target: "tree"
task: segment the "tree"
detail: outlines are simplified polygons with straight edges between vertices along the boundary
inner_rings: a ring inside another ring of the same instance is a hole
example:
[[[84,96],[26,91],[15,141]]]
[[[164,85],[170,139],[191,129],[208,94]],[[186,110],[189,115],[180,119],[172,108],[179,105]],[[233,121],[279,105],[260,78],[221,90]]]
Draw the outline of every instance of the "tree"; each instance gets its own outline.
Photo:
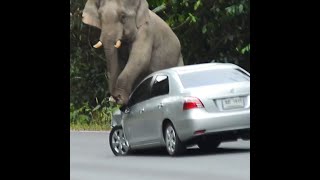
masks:
[[[250,0],[180,0],[150,0],[149,3],[151,9],[152,9],[167,22],[177,35],[181,42],[182,48],[182,52],[185,64],[191,64],[207,62],[214,60],[218,62],[231,62],[242,66],[250,72],[249,60],[250,56]]]

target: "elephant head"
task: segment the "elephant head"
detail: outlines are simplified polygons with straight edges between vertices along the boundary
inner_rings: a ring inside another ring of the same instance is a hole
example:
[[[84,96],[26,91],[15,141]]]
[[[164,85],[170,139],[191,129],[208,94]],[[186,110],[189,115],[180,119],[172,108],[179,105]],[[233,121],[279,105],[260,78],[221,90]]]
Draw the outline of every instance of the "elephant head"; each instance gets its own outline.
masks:
[[[105,54],[107,61],[107,67],[108,83],[111,94],[116,100],[122,97],[126,97],[126,99],[122,99],[121,102],[127,102],[128,94],[131,92],[126,92],[126,90],[116,88],[117,79],[122,70],[121,63],[123,64],[123,62],[119,62],[119,52],[122,47],[121,42],[127,42],[128,45],[134,40],[139,29],[143,24],[149,21],[150,17],[149,11],[148,4],[145,0],[88,0],[85,5],[82,16],[83,17],[82,21],[86,24],[97,27],[97,28],[101,29],[100,41],[93,47],[98,48],[103,46]]]

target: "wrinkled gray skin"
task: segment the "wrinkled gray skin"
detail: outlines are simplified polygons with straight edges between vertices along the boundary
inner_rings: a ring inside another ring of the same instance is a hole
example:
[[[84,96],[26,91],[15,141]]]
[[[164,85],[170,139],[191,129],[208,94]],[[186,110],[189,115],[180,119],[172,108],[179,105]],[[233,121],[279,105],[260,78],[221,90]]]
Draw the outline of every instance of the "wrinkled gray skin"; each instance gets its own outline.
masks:
[[[151,11],[150,11],[146,0],[88,0],[84,8],[82,21],[86,24],[97,27],[101,29],[100,41],[102,42],[107,61],[107,66],[109,89],[111,94],[118,104],[127,104],[129,95],[138,82],[147,75],[155,71],[171,67],[183,65],[183,59],[181,53],[181,48],[180,43],[177,37],[171,29],[161,18]],[[121,47],[117,49],[114,46],[117,40],[121,40]]]

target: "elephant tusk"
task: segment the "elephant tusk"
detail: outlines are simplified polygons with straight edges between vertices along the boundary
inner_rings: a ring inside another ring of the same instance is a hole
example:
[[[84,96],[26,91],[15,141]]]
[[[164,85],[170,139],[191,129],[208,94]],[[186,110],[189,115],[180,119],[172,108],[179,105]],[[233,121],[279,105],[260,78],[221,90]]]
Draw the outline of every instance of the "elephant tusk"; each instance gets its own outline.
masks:
[[[115,43],[114,47],[119,48],[120,48],[121,44],[121,41],[119,40],[117,40],[116,45]]]
[[[93,46],[95,48],[100,48],[102,46],[102,42],[100,41]]]

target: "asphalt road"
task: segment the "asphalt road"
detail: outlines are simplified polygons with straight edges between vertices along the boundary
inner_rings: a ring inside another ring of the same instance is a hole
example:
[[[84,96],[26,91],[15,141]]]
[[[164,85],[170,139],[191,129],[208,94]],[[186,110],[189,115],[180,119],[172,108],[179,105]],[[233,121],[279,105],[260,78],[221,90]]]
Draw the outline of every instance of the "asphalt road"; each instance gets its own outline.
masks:
[[[249,180],[250,178],[250,141],[242,141],[223,143],[219,146],[218,152],[205,153],[196,147],[189,148],[182,157],[171,157],[164,151],[153,151],[141,152],[129,156],[121,157],[114,156],[109,146],[108,138],[109,132],[70,132],[70,179],[73,180],[198,180]]]

